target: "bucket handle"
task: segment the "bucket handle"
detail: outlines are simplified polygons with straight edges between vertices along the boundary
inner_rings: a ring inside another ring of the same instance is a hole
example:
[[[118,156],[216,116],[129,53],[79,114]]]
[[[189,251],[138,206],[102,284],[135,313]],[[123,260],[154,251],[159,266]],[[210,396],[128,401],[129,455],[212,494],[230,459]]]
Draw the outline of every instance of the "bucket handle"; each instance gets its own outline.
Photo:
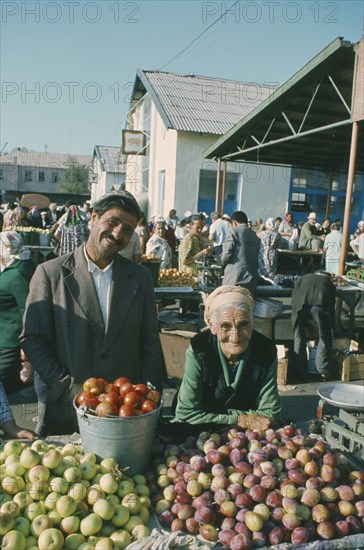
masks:
[[[89,411],[88,407],[83,405],[84,406],[80,406],[78,410],[80,411],[80,415],[83,420],[88,424],[90,424],[90,422],[87,416],[87,414]]]

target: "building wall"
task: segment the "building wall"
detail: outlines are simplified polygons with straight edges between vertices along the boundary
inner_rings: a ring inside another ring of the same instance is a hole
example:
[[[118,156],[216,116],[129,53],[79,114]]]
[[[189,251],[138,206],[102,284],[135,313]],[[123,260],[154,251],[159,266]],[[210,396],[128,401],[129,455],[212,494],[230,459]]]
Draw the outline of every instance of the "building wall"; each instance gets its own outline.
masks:
[[[58,185],[66,171],[65,169],[51,167],[35,166],[21,166],[13,164],[2,164],[0,167],[2,171],[2,180],[0,177],[0,187],[2,192],[8,191],[6,190],[39,193],[44,194],[58,192]]]

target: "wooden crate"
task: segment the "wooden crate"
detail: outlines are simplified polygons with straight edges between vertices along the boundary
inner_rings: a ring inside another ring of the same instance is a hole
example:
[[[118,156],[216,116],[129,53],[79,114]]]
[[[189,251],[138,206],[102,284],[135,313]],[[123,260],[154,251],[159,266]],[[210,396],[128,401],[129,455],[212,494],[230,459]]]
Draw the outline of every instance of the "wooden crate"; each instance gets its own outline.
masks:
[[[195,336],[195,332],[180,330],[174,330],[170,331],[162,331],[160,334],[160,339],[166,368],[167,376],[181,380],[182,380],[185,368],[185,354],[187,349],[190,344],[191,339]]]
[[[343,353],[339,351],[334,351],[334,356],[333,360],[334,364],[334,368],[337,373],[340,377],[341,381],[345,382],[359,380],[364,380],[364,354],[348,355]]]
[[[253,328],[258,332],[271,339],[272,339],[273,333],[273,319],[271,318],[263,318],[254,316],[253,324]]]
[[[288,369],[288,349],[283,345],[277,345],[278,366],[277,371],[277,385],[286,385],[287,381]]]

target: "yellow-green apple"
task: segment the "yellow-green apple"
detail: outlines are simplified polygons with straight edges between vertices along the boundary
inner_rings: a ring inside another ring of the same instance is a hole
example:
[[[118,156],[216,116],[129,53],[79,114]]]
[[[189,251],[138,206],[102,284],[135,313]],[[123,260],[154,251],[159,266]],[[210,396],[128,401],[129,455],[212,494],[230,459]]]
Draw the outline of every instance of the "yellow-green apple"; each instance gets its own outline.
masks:
[[[128,521],[123,527],[124,529],[130,533],[131,533],[134,528],[138,525],[143,525],[143,522],[140,516],[138,515],[131,515]]]
[[[20,476],[6,476],[2,481],[1,485],[3,490],[7,493],[13,495],[24,490],[25,484],[24,479]]]
[[[80,530],[83,535],[87,537],[97,534],[101,530],[103,523],[101,517],[94,513],[91,513],[81,520],[80,526]]]
[[[93,512],[100,516],[103,520],[109,520],[113,517],[115,512],[115,508],[108,500],[104,499],[99,499],[94,503],[93,508]]]
[[[145,476],[141,474],[136,474],[132,476],[132,479],[135,485],[145,485],[147,484],[147,480]]]
[[[15,522],[15,518],[12,515],[3,513],[0,512],[0,535],[3,535],[9,531],[12,530]]]
[[[26,537],[26,549],[28,549],[33,550],[38,549],[37,538],[32,536],[33,535],[28,535],[30,536]]]
[[[29,480],[31,483],[35,483],[39,481],[48,481],[49,477],[50,477],[50,473],[48,468],[40,464],[38,464],[29,470]]]
[[[32,442],[31,447],[33,449],[39,453],[40,452],[47,452],[48,448],[48,444],[46,441],[39,439]]]
[[[151,501],[150,497],[143,495],[141,495],[140,498],[141,505],[146,507],[147,509],[151,508]]]
[[[141,506],[141,504],[139,496],[134,493],[133,493],[126,495],[122,500],[122,505],[123,505],[128,508],[131,514],[134,515],[139,513]]]
[[[87,494],[87,488],[81,483],[74,483],[70,488],[68,492],[68,495],[72,497],[75,501],[81,501],[85,499]]]
[[[35,466],[40,463],[41,459],[40,455],[35,449],[27,447],[28,448],[24,449],[20,455],[20,462],[24,468],[28,469],[29,470]]]
[[[98,472],[91,481],[91,483],[92,485],[99,484],[101,478],[103,474],[100,472]]]
[[[130,515],[130,513],[129,509],[121,504],[116,506],[115,507],[115,511],[114,515],[111,520],[111,523],[116,527],[122,527],[126,524],[129,519]]]
[[[23,514],[30,522],[34,520],[33,519],[39,515],[44,514],[46,513],[46,509],[44,503],[39,501],[37,502],[33,502],[28,505],[25,509]]]
[[[98,541],[97,542],[95,546],[95,550],[119,550],[119,545],[111,539],[107,537],[103,537]]]
[[[65,456],[71,456],[75,455],[76,451],[76,446],[72,443],[68,443],[64,445],[61,451],[62,455]]]
[[[135,485],[133,481],[131,480],[123,480],[119,483],[119,487],[117,493],[120,499],[121,499],[127,495],[128,494],[134,493],[135,489]]]
[[[99,483],[101,488],[104,492],[108,494],[112,494],[116,493],[119,487],[119,485],[117,481],[116,481],[111,473],[106,473],[101,476],[100,481]]]
[[[147,508],[148,507],[146,507],[142,505],[138,514],[141,518],[143,522],[146,525],[148,523],[150,516],[150,514]]]
[[[71,534],[66,536],[65,541],[65,547],[69,550],[78,550],[82,544],[86,542],[86,538],[80,533],[73,533]]]
[[[150,535],[150,532],[147,526],[145,525],[137,525],[132,529],[132,533],[133,539],[138,541]]]
[[[26,538],[30,535],[30,527],[31,525],[28,519],[24,517],[20,516],[15,519],[14,526],[14,530],[18,530],[23,533]]]
[[[29,494],[30,493],[22,491],[13,496],[13,501],[18,504],[21,512],[30,504],[33,500]]]
[[[69,464],[64,460],[62,460],[59,465],[55,468],[53,469],[52,474],[56,476],[63,476],[63,475],[65,471],[69,466]]]
[[[68,492],[69,488],[69,484],[64,478],[60,477],[56,477],[52,479],[51,479],[49,484],[50,490],[61,494],[65,494]]]
[[[125,549],[131,542],[132,541],[130,533],[124,529],[119,529],[110,535],[110,537],[113,541],[117,543],[120,549]]]
[[[44,505],[45,505],[47,511],[53,510],[56,509],[56,504],[61,495],[61,494],[54,491],[53,491],[47,495],[44,501]]]
[[[88,452],[83,455],[81,455],[80,462],[81,463],[85,461],[90,461],[94,463],[95,465],[97,462],[97,458],[95,454],[93,453]]]
[[[73,467],[77,466],[78,463],[76,457],[71,455],[67,455],[63,457],[63,461],[67,463],[68,465],[68,467]]]
[[[73,484],[79,482],[81,479],[81,473],[77,466],[72,466],[68,468],[64,472],[63,476],[66,481]]]
[[[49,487],[47,481],[38,481],[30,485],[28,490],[30,495],[33,500],[38,501],[43,501],[46,497],[48,493],[49,489]]]
[[[112,472],[113,468],[117,465],[117,463],[116,459],[112,457],[107,457],[109,458],[104,458],[100,463],[100,472],[103,474]]]
[[[61,452],[57,449],[52,449],[48,451],[42,456],[42,464],[49,469],[53,470],[54,469],[58,467],[62,460],[62,456]]]
[[[75,501],[71,496],[67,495],[62,495],[59,499],[56,504],[56,509],[59,514],[62,518],[73,515],[76,511],[77,507],[77,505]]]
[[[60,527],[61,531],[66,535],[70,534],[75,533],[79,530],[80,524],[80,519],[76,515],[72,515],[64,518],[61,520]]]
[[[7,456],[15,454],[16,455],[20,455],[23,449],[21,442],[18,440],[10,440],[6,442],[4,446],[3,451],[6,455]]]
[[[90,487],[87,492],[87,496],[86,499],[88,504],[93,506],[94,503],[100,498],[104,498],[105,494],[100,485],[96,484],[91,486]]]
[[[40,533],[44,531],[46,529],[53,527],[53,523],[51,518],[46,514],[43,514],[36,517],[32,520],[30,528],[31,530],[32,535],[36,537],[39,537]]]
[[[41,533],[38,539],[38,544],[39,550],[62,550],[64,543],[64,539],[63,535],[59,529],[53,528],[49,528]]]
[[[113,494],[109,494],[111,495],[106,495],[106,500],[110,502],[114,507],[120,504],[120,500],[117,495]]]
[[[22,532],[17,530],[9,530],[4,536],[2,540],[2,547],[1,545],[2,550],[25,550],[26,546],[26,538]]]
[[[20,462],[11,462],[7,464],[5,464],[5,467],[6,475],[13,476],[20,476],[24,475],[25,471],[25,467]]]
[[[97,473],[97,469],[95,463],[89,460],[85,460],[79,465],[79,469],[81,473],[81,478],[87,480],[91,480]]]
[[[51,510],[46,514],[52,519],[53,525],[53,527],[57,527],[58,528],[61,522],[62,518],[56,509],[52,510]]]

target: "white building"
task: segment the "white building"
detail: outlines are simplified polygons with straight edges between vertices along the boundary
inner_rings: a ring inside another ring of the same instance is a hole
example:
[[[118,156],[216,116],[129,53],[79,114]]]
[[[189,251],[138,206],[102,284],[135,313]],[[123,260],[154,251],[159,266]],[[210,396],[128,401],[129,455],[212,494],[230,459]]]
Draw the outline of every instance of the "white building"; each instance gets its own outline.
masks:
[[[121,151],[120,147],[106,146],[96,145],[94,149],[92,160],[92,169],[90,177],[91,183],[91,200],[94,201],[96,200],[106,193],[112,190],[119,190],[125,183],[125,158],[121,156]]]
[[[171,208],[176,208],[180,217],[187,210],[212,212],[215,208],[217,163],[206,160],[204,151],[272,93],[275,89],[268,85],[235,81],[191,75],[180,75],[166,72],[138,70],[132,94],[127,129],[141,131],[146,135],[145,154],[127,155],[126,188],[134,194],[140,202],[146,202],[145,210],[148,217],[158,214],[167,215]],[[242,209],[251,217],[264,217],[284,214],[287,203],[289,184],[289,176],[280,168],[230,163],[227,168],[224,211],[230,213],[237,209]]]

